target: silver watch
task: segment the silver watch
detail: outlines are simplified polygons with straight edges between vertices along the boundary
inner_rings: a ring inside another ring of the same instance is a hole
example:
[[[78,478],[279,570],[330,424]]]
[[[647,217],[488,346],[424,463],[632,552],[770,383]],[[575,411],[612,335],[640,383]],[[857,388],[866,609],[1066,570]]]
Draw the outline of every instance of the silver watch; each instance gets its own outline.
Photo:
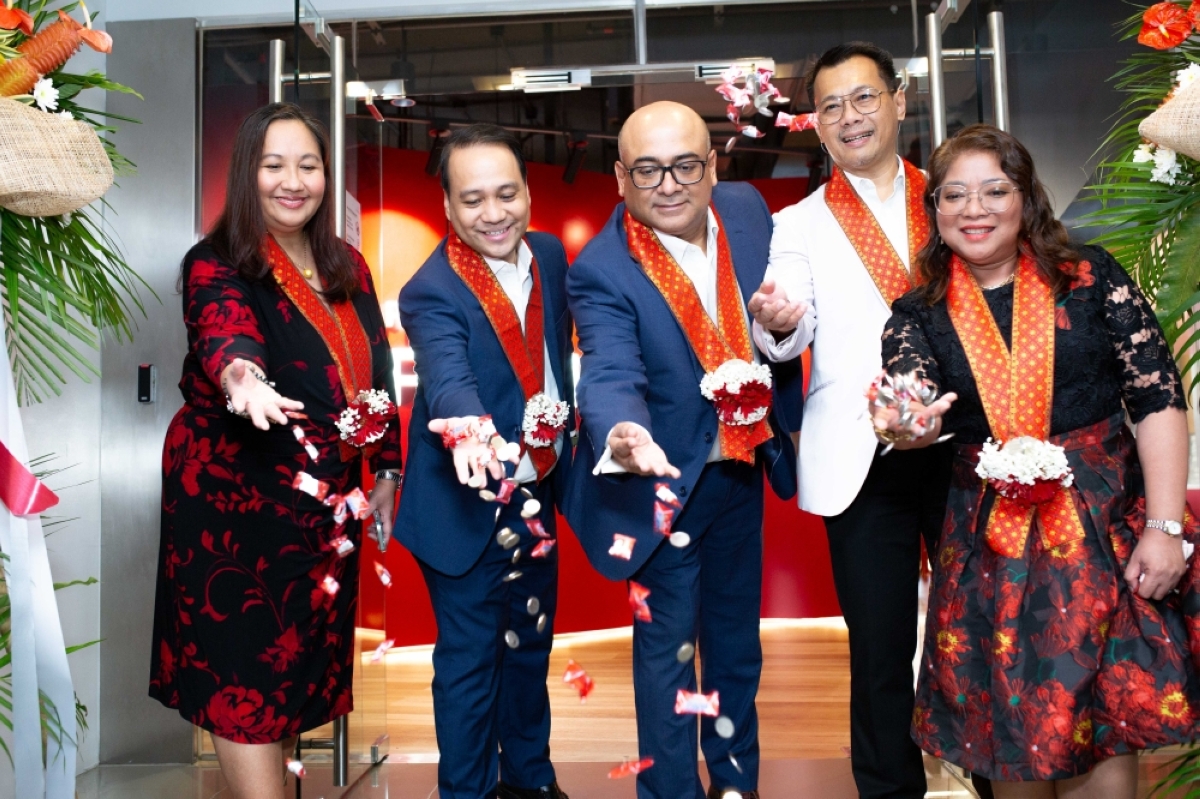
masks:
[[[384,469],[376,472],[375,477],[376,481],[383,480],[390,480],[398,483],[401,478],[401,472],[394,470]]]
[[[1145,523],[1146,528],[1156,529],[1161,531],[1172,537],[1177,537],[1182,535],[1182,525],[1180,521],[1148,519]]]

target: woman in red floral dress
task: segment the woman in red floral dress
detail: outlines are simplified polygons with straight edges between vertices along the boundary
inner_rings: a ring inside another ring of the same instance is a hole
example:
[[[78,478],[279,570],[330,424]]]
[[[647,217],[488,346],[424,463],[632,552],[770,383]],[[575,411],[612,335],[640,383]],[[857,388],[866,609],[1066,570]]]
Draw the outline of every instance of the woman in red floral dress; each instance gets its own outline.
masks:
[[[235,799],[283,799],[281,742],[350,712],[359,557],[346,543],[360,545],[362,524],[344,516],[339,502],[317,498],[360,492],[364,458],[378,475],[367,509],[377,511],[389,536],[400,461],[400,426],[392,419],[381,439],[359,449],[342,440],[336,422],[361,391],[379,389],[394,397],[390,347],[369,271],[360,255],[334,236],[327,141],[318,124],[296,106],[275,103],[250,114],[239,130],[230,169],[225,210],[213,229],[183,260],[181,282],[188,347],[180,387],[186,402],[168,428],[163,457],[162,523],[150,694],[209,732]]]
[[[943,395],[928,407],[911,406],[928,430],[901,427],[895,407],[872,409],[881,438],[901,448],[932,445],[942,434],[954,433],[955,469],[940,546],[932,555],[934,572],[913,724],[913,737],[924,750],[991,779],[996,797],[1133,799],[1137,785],[1136,751],[1193,740],[1200,717],[1200,569],[1184,557],[1198,532],[1185,507],[1188,434],[1179,372],[1149,303],[1115,260],[1099,247],[1074,247],[1057,221],[1025,148],[1007,133],[980,124],[945,142],[930,159],[926,209],[937,234],[917,257],[923,285],[896,301],[884,333],[883,366],[893,376],[915,372]],[[1013,446],[996,451],[989,439]]]

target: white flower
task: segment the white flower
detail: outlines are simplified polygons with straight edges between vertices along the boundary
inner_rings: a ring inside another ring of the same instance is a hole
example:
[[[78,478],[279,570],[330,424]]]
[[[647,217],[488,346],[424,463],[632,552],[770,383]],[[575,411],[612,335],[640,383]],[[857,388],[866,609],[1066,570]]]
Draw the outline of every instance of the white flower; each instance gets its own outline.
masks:
[[[1177,160],[1175,151],[1169,148],[1157,147],[1153,159],[1155,165],[1151,175],[1151,180],[1170,185],[1175,185],[1176,177],[1180,171],[1181,167]]]
[[[1154,145],[1146,143],[1142,143],[1134,152],[1131,159],[1135,163],[1144,163],[1154,161]]]
[[[1177,83],[1178,89],[1184,89],[1200,78],[1200,64],[1194,63],[1190,63],[1187,67],[1181,70],[1177,74]]]
[[[32,95],[37,105],[44,111],[51,111],[57,109],[59,94],[58,89],[54,88],[52,82],[49,78],[40,78],[33,88]]]
[[[70,111],[66,110],[62,110],[56,115],[60,118],[70,121],[74,121],[74,116]]]
[[[983,446],[975,472],[982,479],[1033,485],[1038,480],[1060,480],[1063,487],[1072,485],[1073,477],[1063,448],[1035,438],[1023,436],[1011,440],[1002,446],[990,438]]]

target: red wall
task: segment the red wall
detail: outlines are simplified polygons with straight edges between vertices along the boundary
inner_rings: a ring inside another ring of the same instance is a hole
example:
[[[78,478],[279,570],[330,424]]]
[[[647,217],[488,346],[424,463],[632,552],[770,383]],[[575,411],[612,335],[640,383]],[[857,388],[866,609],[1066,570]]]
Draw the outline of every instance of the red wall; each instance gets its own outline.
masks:
[[[375,271],[382,302],[394,300],[401,286],[424,260],[447,229],[438,179],[424,174],[426,153],[387,148],[382,151],[382,197],[378,150],[363,148],[359,154],[359,199],[363,207],[363,252]],[[763,617],[797,618],[840,615],[833,588],[826,540],[821,520],[798,510],[794,502],[779,501],[768,489],[766,498]],[[528,164],[532,204],[532,228],[560,236],[571,259],[605,223],[618,199],[614,177],[581,171],[573,184],[563,183],[561,167]],[[411,554],[394,544],[385,555],[394,583],[386,592],[371,573],[372,544],[366,545],[362,591],[362,624],[383,627],[382,604],[386,598],[386,630],[397,646],[432,643],[436,629],[423,580]],[[590,568],[577,541],[560,517],[560,576],[557,633],[625,626],[631,623],[624,584],[607,581]],[[808,185],[805,178],[754,181],[773,212],[802,198]],[[395,344],[405,343],[402,332],[393,330]],[[407,431],[408,406],[400,411]]]

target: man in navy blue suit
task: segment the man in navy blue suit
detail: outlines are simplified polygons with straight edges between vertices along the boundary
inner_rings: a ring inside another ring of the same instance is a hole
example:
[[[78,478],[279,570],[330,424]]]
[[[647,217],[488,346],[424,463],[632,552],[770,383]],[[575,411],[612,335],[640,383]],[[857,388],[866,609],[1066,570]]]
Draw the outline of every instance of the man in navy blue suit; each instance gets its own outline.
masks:
[[[766,204],[752,186],[717,183],[716,160],[704,121],[688,107],[660,101],[635,111],[622,128],[615,171],[623,202],[568,271],[567,289],[583,355],[578,395],[582,425],[565,511],[592,564],[608,578],[630,580],[631,604],[645,603],[634,624],[634,678],[640,756],[653,758],[654,765],[638,774],[639,799],[704,799],[697,768],[695,710],[717,711],[700,717],[700,740],[710,775],[709,797],[756,797],[759,757],[755,700],[762,665],[759,625],[761,597],[764,470],[781,497],[795,495],[793,451],[787,432],[798,429],[802,402],[799,363],[771,365],[773,403],[745,392],[739,417],[702,394],[702,379],[736,392],[729,375],[751,376],[764,385],[760,357],[750,340],[745,305],[766,270],[772,224]],[[693,653],[699,648],[703,685],[698,692]]]
[[[558,586],[554,509],[564,488],[571,461],[569,431],[573,425],[570,320],[565,293],[566,257],[560,241],[547,234],[529,233],[530,199],[520,144],[502,128],[481,124],[454,131],[443,148],[441,166],[446,213],[453,230],[400,292],[401,320],[413,346],[419,382],[410,427],[408,467],[395,525],[395,537],[416,556],[428,587],[438,627],[432,689],[439,751],[440,799],[567,799],[558,786],[549,753],[550,709],[546,683]],[[495,452],[504,439],[521,444],[507,475]]]

